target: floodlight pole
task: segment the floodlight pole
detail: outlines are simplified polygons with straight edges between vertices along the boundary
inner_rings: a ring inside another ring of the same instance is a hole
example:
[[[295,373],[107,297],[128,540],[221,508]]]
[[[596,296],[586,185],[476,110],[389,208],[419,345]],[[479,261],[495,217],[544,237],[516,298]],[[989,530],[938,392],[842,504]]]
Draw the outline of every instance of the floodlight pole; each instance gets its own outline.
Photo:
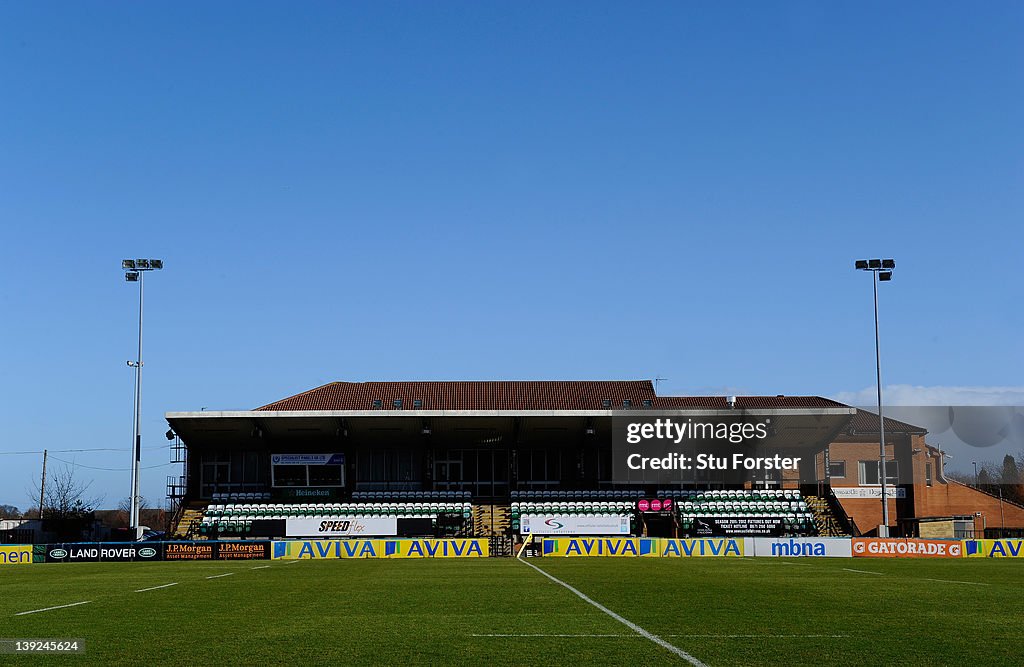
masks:
[[[136,540],[141,539],[140,512],[140,496],[139,492],[141,463],[141,394],[143,355],[143,317],[144,295],[144,276],[148,271],[163,269],[163,261],[155,259],[142,259],[136,260],[124,259],[121,267],[126,271],[125,275],[127,282],[139,282],[138,345],[137,358],[133,361],[128,361],[128,366],[135,368],[135,383],[131,474],[131,490],[129,512],[129,526]]]
[[[140,539],[139,504],[139,487],[141,452],[141,433],[140,424],[141,402],[143,319],[144,287],[144,279],[145,271],[139,271],[139,310],[138,333],[138,353],[134,364],[135,370],[135,389],[133,431],[132,488],[130,508],[130,527],[136,540]]]
[[[855,269],[871,272],[873,277],[874,323],[876,357],[876,373],[877,403],[880,433],[880,441],[879,470],[882,510],[882,523],[878,529],[878,537],[889,537],[889,522],[884,417],[883,413],[880,353],[879,318],[878,303],[878,281],[890,281],[896,263],[891,259],[872,259],[855,261]]]
[[[880,430],[880,462],[881,496],[883,523],[879,530],[879,537],[889,537],[889,517],[887,497],[887,481],[884,418],[882,408],[882,389],[880,363],[880,344],[878,306],[878,271],[871,271],[873,278],[874,316],[876,360],[877,405],[878,409]]]

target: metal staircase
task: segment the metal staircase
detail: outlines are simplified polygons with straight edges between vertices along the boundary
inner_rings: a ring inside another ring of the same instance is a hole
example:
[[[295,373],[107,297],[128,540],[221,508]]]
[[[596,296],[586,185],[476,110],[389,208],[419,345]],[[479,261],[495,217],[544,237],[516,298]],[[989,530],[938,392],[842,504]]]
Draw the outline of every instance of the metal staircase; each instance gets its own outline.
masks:
[[[173,532],[173,538],[187,540],[195,539],[198,532],[198,526],[204,514],[206,507],[205,503],[191,503],[182,510],[181,516]]]
[[[473,505],[473,532],[476,537],[482,537],[503,536],[507,535],[511,524],[511,511],[509,505]]]
[[[824,537],[849,537],[850,533],[846,522],[837,516],[828,499],[823,497],[810,495],[804,498],[814,517],[814,522],[818,535]]]

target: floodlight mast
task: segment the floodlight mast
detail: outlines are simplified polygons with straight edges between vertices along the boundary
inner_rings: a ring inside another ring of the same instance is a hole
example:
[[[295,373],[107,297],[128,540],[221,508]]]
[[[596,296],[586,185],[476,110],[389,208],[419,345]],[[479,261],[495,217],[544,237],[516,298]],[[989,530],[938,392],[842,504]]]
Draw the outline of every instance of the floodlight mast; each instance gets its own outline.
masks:
[[[140,509],[139,484],[141,453],[141,390],[143,358],[143,316],[144,294],[144,272],[163,269],[163,260],[141,259],[132,260],[124,259],[121,267],[126,271],[125,276],[127,282],[139,282],[139,292],[138,350],[136,359],[127,363],[135,369],[135,378],[131,477],[131,491],[129,513],[129,524],[135,540],[141,539],[141,528],[139,518]]]
[[[893,259],[872,259],[868,260],[856,260],[854,269],[870,271],[873,276],[874,318],[875,346],[876,350],[876,373],[877,403],[880,432],[880,460],[879,473],[881,492],[882,514],[882,523],[878,528],[878,537],[889,537],[889,519],[887,489],[887,479],[884,418],[882,404],[882,389],[880,363],[880,346],[878,304],[878,281],[891,281],[895,263]]]

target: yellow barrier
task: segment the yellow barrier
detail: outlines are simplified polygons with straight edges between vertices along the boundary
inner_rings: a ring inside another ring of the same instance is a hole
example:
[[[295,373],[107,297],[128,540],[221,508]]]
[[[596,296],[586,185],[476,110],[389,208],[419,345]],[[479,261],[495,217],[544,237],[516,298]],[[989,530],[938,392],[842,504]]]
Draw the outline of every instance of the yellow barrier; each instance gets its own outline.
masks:
[[[31,564],[33,560],[31,545],[19,545],[17,546],[0,546],[0,565],[20,565]]]
[[[385,540],[383,557],[390,558],[450,558],[487,557],[489,553],[489,541],[485,539],[410,539],[406,540]]]
[[[300,541],[283,541],[274,543],[272,557],[276,559],[293,560],[318,559],[335,559],[376,558],[383,557],[383,540],[302,540]]]
[[[298,540],[274,542],[272,546],[272,559],[283,560],[381,558],[452,558],[485,557],[489,556],[489,542],[485,539],[382,539],[363,540]]]
[[[674,539],[662,538],[660,544],[659,555],[663,557],[720,557],[727,556],[736,557],[744,555],[744,538],[707,538],[685,539]]]
[[[585,556],[620,557],[657,556],[657,538],[589,537],[579,537],[577,538],[544,538],[542,552],[544,556],[561,556],[568,557]]]

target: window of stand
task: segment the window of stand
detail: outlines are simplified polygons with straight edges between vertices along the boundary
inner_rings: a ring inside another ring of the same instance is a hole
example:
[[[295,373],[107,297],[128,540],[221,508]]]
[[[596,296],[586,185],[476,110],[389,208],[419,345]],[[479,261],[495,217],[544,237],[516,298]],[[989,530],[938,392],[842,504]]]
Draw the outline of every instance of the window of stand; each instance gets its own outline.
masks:
[[[276,488],[287,487],[344,487],[344,477],[343,464],[298,464],[276,464],[271,466],[272,486]]]
[[[215,493],[232,493],[261,491],[265,490],[268,482],[268,467],[264,456],[260,452],[246,451],[205,451],[200,454],[200,497],[209,498]]]
[[[880,486],[880,476],[879,472],[880,462],[877,460],[859,461],[859,474],[861,486]],[[897,485],[899,480],[898,467],[898,462],[890,460],[886,460],[886,481],[887,485]]]

